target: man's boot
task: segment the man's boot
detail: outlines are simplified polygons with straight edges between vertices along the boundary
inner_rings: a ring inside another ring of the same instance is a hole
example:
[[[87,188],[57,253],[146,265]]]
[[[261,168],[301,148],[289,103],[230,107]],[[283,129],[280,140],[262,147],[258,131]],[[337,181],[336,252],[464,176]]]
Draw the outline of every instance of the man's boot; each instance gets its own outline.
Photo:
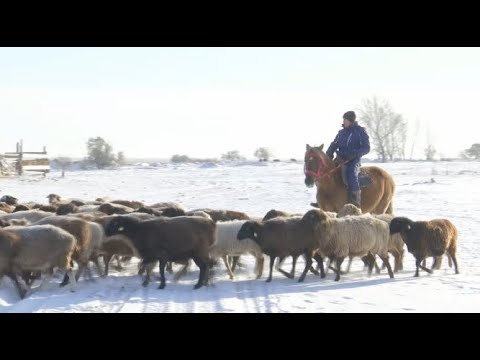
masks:
[[[360,190],[356,191],[348,192],[349,198],[349,203],[350,203],[356,206],[361,209],[361,191]]]

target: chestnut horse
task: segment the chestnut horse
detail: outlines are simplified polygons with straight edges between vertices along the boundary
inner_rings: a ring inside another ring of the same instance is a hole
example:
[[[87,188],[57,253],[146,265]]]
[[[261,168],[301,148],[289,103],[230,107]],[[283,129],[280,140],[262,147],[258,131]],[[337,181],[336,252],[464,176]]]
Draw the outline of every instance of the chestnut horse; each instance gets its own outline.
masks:
[[[306,147],[304,171],[305,175],[305,183],[307,187],[312,187],[314,183],[317,187],[317,192],[316,197],[319,208],[325,211],[338,212],[348,201],[347,191],[342,179],[341,172],[341,164],[338,165],[323,152],[323,144],[318,147],[312,147],[307,144]],[[361,171],[367,173],[370,177],[372,181],[368,187],[361,188],[361,209],[363,213],[369,212],[375,214],[393,214],[393,197],[395,190],[395,184],[393,178],[384,170],[375,166],[361,167]]]

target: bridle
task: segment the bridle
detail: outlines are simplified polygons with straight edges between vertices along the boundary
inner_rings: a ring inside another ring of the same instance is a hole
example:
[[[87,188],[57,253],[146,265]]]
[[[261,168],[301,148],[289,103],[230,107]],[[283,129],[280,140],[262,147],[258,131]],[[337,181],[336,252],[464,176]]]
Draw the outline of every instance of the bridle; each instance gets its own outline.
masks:
[[[328,167],[323,157],[313,150],[309,150],[305,156],[304,173],[306,175],[313,176],[311,177],[317,178],[321,178],[325,176],[329,177],[330,175],[346,163],[349,161],[344,161],[340,163],[336,166],[328,171],[322,172],[322,170]],[[307,169],[307,163],[306,159],[307,159],[312,156],[320,160],[319,164],[318,169],[314,171]]]

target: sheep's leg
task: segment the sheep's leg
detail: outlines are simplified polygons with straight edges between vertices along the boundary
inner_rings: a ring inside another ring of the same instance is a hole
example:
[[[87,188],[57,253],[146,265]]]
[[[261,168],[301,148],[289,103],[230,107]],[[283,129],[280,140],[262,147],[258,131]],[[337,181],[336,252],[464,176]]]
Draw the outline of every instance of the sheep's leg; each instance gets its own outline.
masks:
[[[113,254],[112,253],[108,253],[103,255],[103,259],[105,267],[105,269],[103,277],[106,277],[108,274],[109,269],[109,265],[110,261],[113,256]]]
[[[376,262],[375,256],[373,256],[373,263],[375,268],[376,274],[380,274],[381,271],[379,267]]]
[[[229,274],[230,279],[233,280],[234,276],[232,270],[228,261],[227,256],[222,256],[222,259],[227,269],[227,271]]]
[[[399,256],[399,270],[402,271],[403,269],[403,263],[404,253],[404,249],[402,249]]]
[[[288,278],[293,280],[294,274],[296,263],[298,256],[292,256],[292,268],[290,272],[291,273],[288,273],[279,267],[278,270],[279,271]]]
[[[88,261],[87,263],[83,263],[79,265],[79,267],[75,276],[75,280],[78,281],[80,277],[83,273],[86,267],[87,269],[88,267]]]
[[[102,276],[103,272],[100,265],[98,260],[98,256],[94,256],[91,260],[95,265],[99,276]]]
[[[61,282],[59,286],[62,287],[63,287],[69,283],[71,277],[69,276],[67,272],[65,272],[65,274],[62,282]]]
[[[385,265],[388,271],[389,275],[390,278],[394,278],[393,272],[389,263],[388,254],[387,255],[382,257],[382,256],[379,255],[379,256]]]
[[[420,263],[420,268],[425,271],[429,273],[430,274],[434,272],[430,269],[429,269],[421,264]]]
[[[422,260],[425,261],[424,257],[423,259],[420,259],[416,260],[416,264],[417,268],[414,277],[418,277],[419,275],[419,268],[420,268],[425,271],[429,273],[432,273],[432,271],[424,266],[422,264]]]
[[[416,271],[414,275],[414,277],[419,277],[419,268],[421,264],[422,259],[421,261],[421,259],[416,259]]]
[[[272,273],[275,261],[276,256],[270,256],[270,263],[269,272],[269,276],[266,281],[267,282],[271,282],[272,280]]]
[[[459,274],[458,265],[455,253],[454,254],[452,250],[452,253],[450,255],[452,259],[455,269],[455,273],[458,274]]]
[[[160,282],[158,289],[164,289],[166,285],[165,276],[165,268],[167,264],[167,261],[160,259],[159,264]],[[148,267],[146,267],[147,273],[149,275],[147,275],[149,278],[150,271]],[[148,281],[147,284],[148,286]]]
[[[115,255],[115,258],[117,262],[117,266],[113,267],[115,268],[115,270],[119,271],[123,270],[123,268],[121,264],[120,257],[119,255]]]
[[[46,276],[43,277],[40,285],[37,290],[37,291],[41,291],[45,290],[46,287],[50,280],[53,276],[53,268],[52,268],[47,271]]]
[[[277,262],[275,269],[278,270],[281,266],[283,263],[286,257],[285,256],[281,256]]]
[[[327,256],[327,261],[326,266],[325,273],[329,273],[328,272],[330,268],[331,263],[331,259],[328,257]],[[319,265],[317,260],[317,270],[319,266]]]
[[[351,265],[353,260],[353,256],[349,256],[349,260],[347,265],[347,269],[346,269],[345,273],[349,273],[351,268]]]
[[[450,252],[446,252],[446,253],[448,260],[448,265],[451,269],[452,265],[452,259],[450,254],[448,253]]]
[[[195,263],[199,268],[200,269],[199,278],[197,283],[194,287],[194,290],[198,289],[204,285],[205,285],[206,281],[208,281],[207,270],[207,262],[200,258],[196,257],[193,258],[193,259]]]
[[[256,266],[257,274],[256,279],[258,279],[262,276],[263,272],[264,264],[264,259],[263,254],[258,254],[256,257]]]
[[[437,270],[441,268],[441,267],[443,256],[435,256],[434,259],[434,263],[433,263],[431,268],[433,271],[433,269]]]
[[[28,289],[24,287],[22,287],[16,275],[17,274],[15,274],[11,272],[7,272],[6,275],[10,278],[11,278],[15,285],[19,293],[20,298],[23,299],[24,299],[27,293]]]
[[[289,278],[293,279],[295,274],[296,263],[298,258],[298,256],[292,256],[293,260],[292,268],[290,273],[290,277]]]
[[[71,279],[70,284],[70,291],[73,292],[74,292],[76,288],[77,282],[74,275],[73,269],[70,269],[65,272],[69,274],[69,278]]]
[[[343,264],[344,257],[340,257],[336,259],[337,267],[337,274],[335,278],[335,281],[339,281],[340,277],[340,272],[342,262]]]
[[[142,286],[147,287],[150,281],[150,274],[152,269],[149,267],[145,265],[145,261],[142,261],[142,267],[143,265],[146,271],[146,275],[144,280],[142,284]],[[161,281],[165,282],[165,279],[161,264],[160,265],[160,269],[162,272],[160,273]]]
[[[173,265],[171,261],[169,261],[168,263],[167,261],[166,269],[169,274],[172,274],[173,272]]]
[[[307,273],[310,268],[312,264],[312,258],[310,254],[309,254],[305,256],[305,258],[306,264],[303,272],[300,277],[298,282],[303,282]]]
[[[188,269],[189,263],[188,261],[175,275],[174,277],[174,281],[178,281],[182,276],[186,275]]]
[[[394,258],[394,267],[393,271],[394,273],[398,272],[399,268],[400,256],[399,256],[400,254],[396,251],[392,251],[391,253]],[[387,266],[383,263],[382,266],[382,270]]]
[[[320,275],[322,279],[326,277],[326,273],[325,272],[323,263],[323,259],[321,255],[317,253],[312,257],[315,259],[320,270]]]
[[[234,272],[237,265],[240,267],[239,262],[240,256],[235,256],[231,257],[232,259],[232,263],[231,268],[232,272]]]

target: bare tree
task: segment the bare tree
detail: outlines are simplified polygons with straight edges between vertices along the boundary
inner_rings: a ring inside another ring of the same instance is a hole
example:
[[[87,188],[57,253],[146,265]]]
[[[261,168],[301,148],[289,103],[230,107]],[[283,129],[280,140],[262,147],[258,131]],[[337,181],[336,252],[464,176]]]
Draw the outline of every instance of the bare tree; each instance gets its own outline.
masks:
[[[273,156],[273,154],[271,150],[265,147],[260,147],[259,149],[258,147],[254,153],[255,158],[256,157],[259,158],[260,161],[268,161],[271,156]]]
[[[462,157],[466,159],[470,158],[474,158],[476,160],[480,160],[480,145],[479,143],[475,143],[468,149],[467,149],[462,153],[463,155]]]
[[[126,163],[126,159],[125,155],[123,151],[119,151],[117,154],[117,163],[120,165],[125,165]]]
[[[221,155],[221,159],[227,160],[230,161],[241,160],[245,160],[245,157],[241,156],[238,150],[232,150],[234,151],[229,151],[226,153]]]
[[[407,134],[407,124],[404,120],[401,114],[395,113],[391,105],[385,100],[379,99],[375,96],[371,99],[367,99],[363,100],[363,108],[359,110],[359,120],[363,122],[370,137],[372,146],[382,162],[390,161],[396,158],[405,158],[405,149]]]
[[[55,159],[62,171],[62,177],[65,177],[65,171],[72,163],[72,162],[71,158],[67,157],[57,157],[59,158]]]
[[[416,145],[416,142],[417,136],[420,132],[420,120],[417,118],[415,121],[415,123],[411,139],[411,143],[410,155],[409,157],[411,161],[413,158],[414,149]]]
[[[425,152],[426,160],[429,161],[433,160],[434,157],[436,153],[436,151],[433,145],[429,144],[425,150]]]

